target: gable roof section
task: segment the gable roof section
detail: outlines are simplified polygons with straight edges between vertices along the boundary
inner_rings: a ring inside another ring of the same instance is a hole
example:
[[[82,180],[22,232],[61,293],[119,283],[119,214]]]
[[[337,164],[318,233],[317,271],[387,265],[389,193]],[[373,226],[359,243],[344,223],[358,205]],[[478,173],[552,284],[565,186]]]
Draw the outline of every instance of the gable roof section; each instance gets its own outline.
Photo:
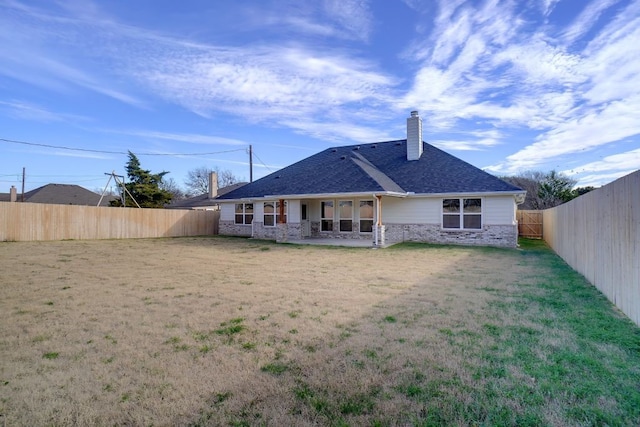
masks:
[[[31,203],[59,204],[97,206],[100,199],[100,195],[77,185],[61,184],[48,184],[24,193],[24,201]],[[109,197],[104,197],[100,206],[109,206],[109,201],[115,197],[111,196]],[[6,200],[3,193],[0,201],[8,201],[10,200],[7,193]],[[22,195],[18,193],[17,198],[18,202],[22,200]]]
[[[201,207],[210,207],[218,205],[218,198],[223,195],[247,184],[246,182],[241,182],[233,184],[218,189],[218,197],[214,198],[210,198],[208,193],[188,198],[182,200],[178,200],[167,205],[164,207],[171,209],[189,209]]]
[[[220,197],[218,199],[232,199],[255,198],[268,196],[347,193],[388,192],[425,194],[498,192],[513,193],[520,193],[522,190],[478,168],[427,143],[423,143],[424,151],[420,159],[415,161],[408,161],[406,157],[406,139],[369,144],[364,144],[330,148],[311,156]]]

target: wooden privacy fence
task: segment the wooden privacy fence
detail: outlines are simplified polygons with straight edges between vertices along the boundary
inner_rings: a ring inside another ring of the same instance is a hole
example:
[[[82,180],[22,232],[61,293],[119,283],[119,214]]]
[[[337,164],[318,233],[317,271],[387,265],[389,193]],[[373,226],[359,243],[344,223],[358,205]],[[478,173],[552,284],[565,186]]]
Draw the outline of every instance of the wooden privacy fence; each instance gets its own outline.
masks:
[[[542,211],[536,210],[516,210],[516,216],[518,223],[518,235],[521,237],[541,239],[543,238],[543,215]]]
[[[213,235],[218,233],[219,211],[202,210],[150,209],[80,206],[45,204],[0,202],[0,241],[34,241],[76,239],[80,240],[192,236],[201,235]]]
[[[639,326],[640,324],[640,170],[559,206],[543,211],[544,239],[571,267],[582,274]]]

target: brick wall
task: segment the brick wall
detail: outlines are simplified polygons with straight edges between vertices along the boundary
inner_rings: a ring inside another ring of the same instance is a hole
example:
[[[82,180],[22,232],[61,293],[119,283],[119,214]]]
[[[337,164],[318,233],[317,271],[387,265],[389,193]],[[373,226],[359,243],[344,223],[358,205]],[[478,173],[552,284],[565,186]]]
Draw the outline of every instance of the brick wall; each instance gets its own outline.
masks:
[[[443,230],[439,224],[385,224],[386,228],[385,233],[386,244],[408,241],[413,241],[448,244],[473,245],[495,246],[502,247],[516,247],[518,234],[517,225],[487,225],[481,230],[476,231],[472,230],[453,231]]]
[[[240,236],[251,236],[252,227],[249,225],[235,224],[234,221],[220,220],[219,225],[219,235]]]

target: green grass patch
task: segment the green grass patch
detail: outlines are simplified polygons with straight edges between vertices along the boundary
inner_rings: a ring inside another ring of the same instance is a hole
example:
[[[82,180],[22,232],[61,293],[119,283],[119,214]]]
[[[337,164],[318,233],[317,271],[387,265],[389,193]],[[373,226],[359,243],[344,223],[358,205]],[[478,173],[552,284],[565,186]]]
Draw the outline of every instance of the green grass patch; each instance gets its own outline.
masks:
[[[501,252],[503,256],[512,256],[515,263],[535,269],[537,275],[509,285],[509,292],[497,292],[495,288],[481,287],[492,296],[475,329],[439,328],[438,333],[446,339],[450,355],[464,358],[464,368],[471,376],[471,380],[461,381],[464,376],[446,371],[438,374],[439,379],[413,378],[405,381],[395,389],[411,399],[422,404],[423,408],[414,421],[414,425],[506,425],[531,426],[557,424],[570,425],[640,425],[640,334],[640,329],[613,307],[599,291],[557,256],[542,241],[522,241],[519,252]],[[549,413],[550,401],[557,408]],[[462,341],[473,345],[461,345]]]
[[[220,323],[220,328],[215,330],[214,332],[219,335],[225,335],[229,336],[234,335],[240,333],[245,330],[245,326],[241,323],[244,321],[244,318],[234,318],[227,322]]]
[[[286,364],[282,363],[274,362],[275,363],[270,363],[265,365],[261,367],[261,371],[269,373],[275,375],[279,375],[287,371],[289,368]]]
[[[48,352],[43,354],[43,358],[45,359],[52,360],[56,359],[59,357],[59,353],[57,352]]]

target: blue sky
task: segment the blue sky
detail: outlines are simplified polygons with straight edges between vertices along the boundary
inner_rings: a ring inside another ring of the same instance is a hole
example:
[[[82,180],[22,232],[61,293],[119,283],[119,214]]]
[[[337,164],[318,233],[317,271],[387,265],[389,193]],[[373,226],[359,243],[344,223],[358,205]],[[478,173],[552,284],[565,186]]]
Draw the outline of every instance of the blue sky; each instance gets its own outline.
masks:
[[[578,180],[578,185],[602,185],[640,168],[640,0],[426,0],[212,1],[208,0],[44,1],[0,0],[0,192],[7,192],[12,184],[20,189],[22,168],[26,167],[26,191],[48,183],[74,183],[94,190],[105,186],[108,172],[124,173],[127,149],[137,154],[144,169],[170,172],[167,177],[182,185],[188,171],[201,166],[227,168],[240,178],[249,179],[248,144],[254,148],[254,180],[328,147],[404,138],[409,111],[420,110],[426,141],[494,174],[508,175],[530,170],[559,170]]]

